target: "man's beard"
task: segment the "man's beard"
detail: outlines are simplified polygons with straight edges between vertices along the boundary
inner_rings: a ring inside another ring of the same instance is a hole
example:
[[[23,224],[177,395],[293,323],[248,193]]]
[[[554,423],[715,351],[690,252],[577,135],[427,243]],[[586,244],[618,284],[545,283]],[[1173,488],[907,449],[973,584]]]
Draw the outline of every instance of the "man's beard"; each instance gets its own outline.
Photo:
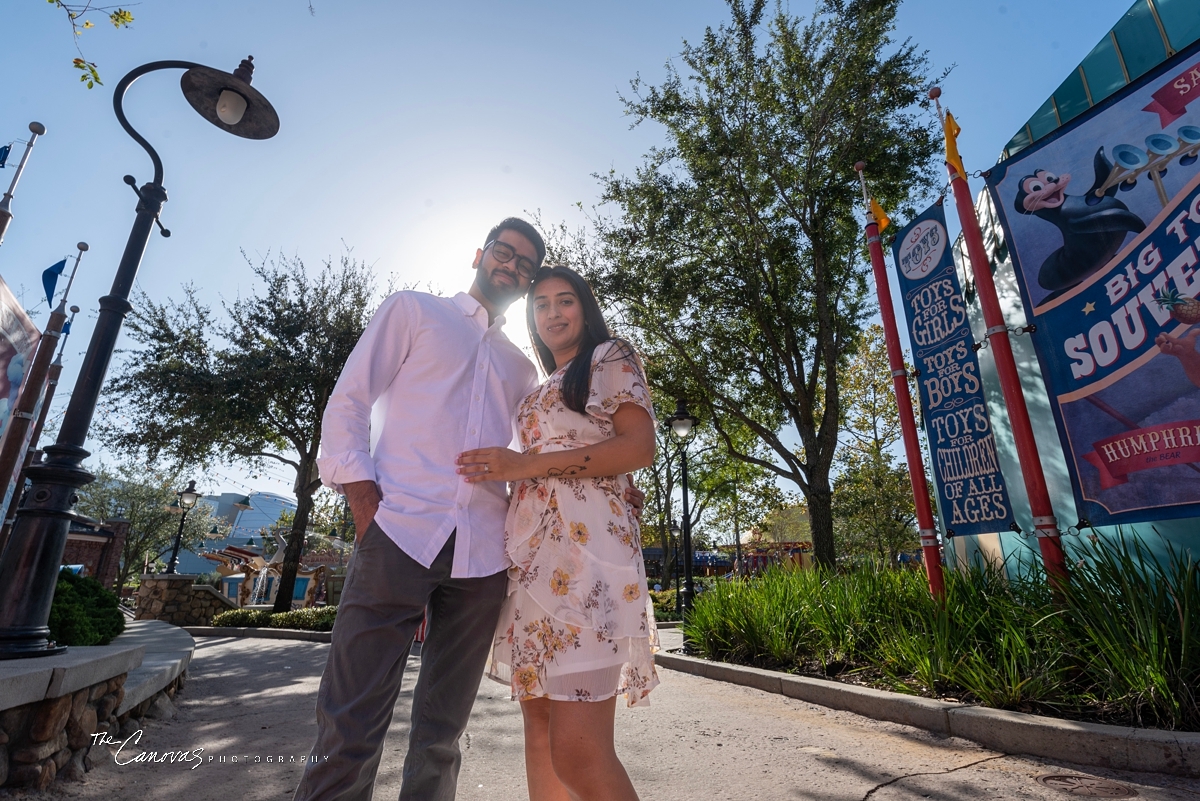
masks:
[[[520,289],[519,279],[511,286],[502,286],[492,282],[482,267],[478,267],[475,282],[484,296],[490,301],[498,306],[506,307],[523,295],[524,291]],[[493,271],[492,276],[496,275],[497,271]]]

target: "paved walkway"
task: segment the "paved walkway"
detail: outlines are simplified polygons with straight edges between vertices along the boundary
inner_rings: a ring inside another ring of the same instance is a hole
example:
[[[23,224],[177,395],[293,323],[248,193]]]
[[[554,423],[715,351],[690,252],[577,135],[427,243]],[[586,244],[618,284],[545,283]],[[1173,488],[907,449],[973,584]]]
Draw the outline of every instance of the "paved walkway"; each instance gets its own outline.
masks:
[[[1151,774],[1119,773],[1003,756],[961,740],[943,738],[897,724],[883,723],[774,695],[662,669],[662,685],[653,692],[651,708],[617,710],[618,749],[644,801],[663,799],[792,799],[841,801],[917,799],[960,801],[979,799],[1065,799],[1071,797],[1036,783],[1035,777],[1052,772],[1109,778],[1134,788],[1143,799],[1200,800],[1200,781]],[[189,801],[290,798],[302,768],[287,758],[304,754],[314,741],[313,706],[329,645],[288,641],[200,638],[175,720],[147,722],[139,747],[157,751],[203,749],[203,756],[219,758],[193,769],[181,764],[118,764],[107,754],[85,783],[59,786],[44,797]],[[466,737],[458,798],[468,801],[525,799],[520,716],[503,687],[484,680]],[[388,738],[375,798],[396,799],[407,735],[407,717],[418,658],[410,660],[405,686]],[[131,746],[119,755],[122,762],[139,751]]]

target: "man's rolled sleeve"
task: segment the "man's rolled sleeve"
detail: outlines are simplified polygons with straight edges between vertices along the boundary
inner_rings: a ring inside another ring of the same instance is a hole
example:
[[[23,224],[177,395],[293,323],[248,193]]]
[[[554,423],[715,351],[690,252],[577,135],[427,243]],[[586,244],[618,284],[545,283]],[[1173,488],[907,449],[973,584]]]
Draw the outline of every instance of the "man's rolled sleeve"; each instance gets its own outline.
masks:
[[[360,481],[377,481],[372,455],[361,451],[352,451],[333,457],[318,457],[317,462],[322,483],[339,493],[343,493],[344,485]]]
[[[370,452],[370,420],[372,407],[396,377],[410,349],[413,322],[410,318],[413,307],[402,291],[385,298],[347,360],[323,413],[320,453],[317,462],[322,483],[341,493],[343,485],[359,481],[377,481],[374,460]]]

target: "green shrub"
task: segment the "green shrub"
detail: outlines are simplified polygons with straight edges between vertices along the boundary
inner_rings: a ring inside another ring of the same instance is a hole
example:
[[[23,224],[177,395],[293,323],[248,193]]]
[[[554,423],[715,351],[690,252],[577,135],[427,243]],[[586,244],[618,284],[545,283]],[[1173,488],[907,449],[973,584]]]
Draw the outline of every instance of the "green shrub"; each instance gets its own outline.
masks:
[[[308,630],[309,631],[331,631],[337,612],[337,606],[325,606],[296,610],[280,613],[272,613],[266,610],[238,609],[226,611],[214,616],[211,625],[219,627],[263,627]]]
[[[672,621],[678,619],[678,614],[676,610],[676,591],[672,589],[658,591],[650,590],[649,593],[651,597],[655,616],[657,621]]]
[[[1094,547],[1084,565],[1075,570],[1065,596],[1080,654],[1079,665],[1092,693],[1098,700],[1117,708],[1136,725],[1200,731],[1200,563],[1189,553],[1169,548],[1166,564],[1155,558],[1138,538],[1129,543],[1122,535],[1110,548]]]
[[[62,570],[58,578],[49,618],[50,638],[60,645],[77,646],[106,645],[123,632],[126,621],[119,607],[117,596],[93,578],[76,575],[69,570]]]
[[[271,613],[265,610],[259,610],[239,608],[220,613],[214,616],[211,622],[211,626],[222,627],[253,627],[268,626]]]
[[[213,571],[206,573],[197,575],[194,581],[194,585],[204,585],[211,586],[219,590],[221,589],[222,574],[218,571]]]
[[[271,614],[268,626],[274,628],[298,629],[312,631],[332,631],[337,611],[337,606],[326,606],[301,609],[287,612]]]
[[[988,706],[1123,724],[1200,731],[1200,565],[1191,556],[1172,551],[1162,564],[1139,541],[1129,542],[1119,535],[1115,543],[1090,545],[1084,565],[1075,569],[1062,599],[1056,601],[1039,571],[1011,577],[998,570],[947,571],[944,604],[930,597],[923,573],[867,566],[839,575],[817,570],[775,569],[758,578],[720,583],[697,597],[692,615],[683,628],[689,641],[706,658],[857,681],[897,691],[980,703]]]

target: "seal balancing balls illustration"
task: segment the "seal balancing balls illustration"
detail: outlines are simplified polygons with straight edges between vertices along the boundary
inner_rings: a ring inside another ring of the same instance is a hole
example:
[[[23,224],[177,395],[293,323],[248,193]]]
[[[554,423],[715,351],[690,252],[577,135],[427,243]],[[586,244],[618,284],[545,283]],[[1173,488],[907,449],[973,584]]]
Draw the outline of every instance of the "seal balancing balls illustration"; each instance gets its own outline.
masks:
[[[1038,274],[1038,284],[1052,293],[1046,299],[1054,298],[1077,285],[1106,264],[1115,256],[1129,233],[1140,233],[1145,227],[1144,222],[1122,202],[1113,197],[1117,191],[1115,183],[1100,195],[1096,194],[1112,171],[1112,167],[1101,146],[1093,158],[1094,184],[1084,195],[1067,195],[1065,191],[1071,179],[1070,174],[1059,174],[1040,168],[1020,180],[1013,207],[1020,213],[1036,216],[1058,227],[1064,244],[1045,259]]]
[[[1177,289],[1163,289],[1155,298],[1161,308],[1169,309],[1172,317],[1178,322],[1190,325],[1200,323],[1200,300],[1181,295]]]

